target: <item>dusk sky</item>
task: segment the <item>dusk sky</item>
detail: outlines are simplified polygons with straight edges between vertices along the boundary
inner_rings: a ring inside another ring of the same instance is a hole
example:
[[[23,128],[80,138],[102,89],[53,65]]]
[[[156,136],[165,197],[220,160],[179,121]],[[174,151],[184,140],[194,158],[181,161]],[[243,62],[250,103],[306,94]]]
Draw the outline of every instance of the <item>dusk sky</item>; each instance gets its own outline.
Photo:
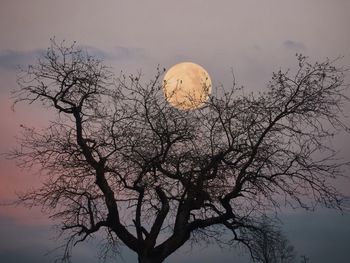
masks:
[[[44,127],[51,115],[38,105],[22,105],[11,111],[11,92],[16,86],[17,65],[35,64],[37,57],[45,51],[50,44],[50,38],[55,37],[58,41],[65,40],[69,43],[75,41],[94,55],[103,59],[118,74],[121,70],[127,73],[143,72],[145,80],[150,79],[156,72],[157,65],[167,68],[179,62],[190,61],[200,64],[209,72],[214,86],[222,85],[230,87],[232,80],[231,70],[233,69],[238,85],[243,85],[250,91],[264,91],[273,71],[296,67],[295,53],[301,53],[316,61],[343,56],[339,63],[350,69],[350,0],[181,0],[177,1],[157,0],[140,1],[130,0],[121,1],[63,0],[58,1],[36,0],[29,1],[11,0],[0,0],[0,153],[4,153],[15,146],[15,136],[19,134],[21,124],[33,127]],[[346,210],[342,216],[340,212],[319,207],[315,212],[307,212],[301,209],[284,209],[281,213],[284,233],[295,247],[298,255],[306,255],[312,263],[348,263],[350,243],[350,212]],[[44,255],[59,245],[55,238],[56,234],[52,221],[38,209],[0,205],[0,262],[9,263],[53,262],[55,253]],[[0,155],[0,203],[4,204],[15,200],[16,193],[39,185],[42,179],[35,169],[31,171],[17,169],[14,160],[6,160],[4,155]],[[167,263],[185,262],[235,262],[246,263],[251,261],[239,250],[221,250],[213,244],[207,247],[184,247],[167,259]],[[73,252],[73,263],[97,262],[98,251],[96,242],[78,245]],[[334,138],[333,146],[344,160],[350,161],[350,134],[342,133]],[[335,184],[344,194],[350,196],[350,180],[340,178]],[[125,247],[120,262],[136,262],[136,256]],[[344,108],[350,117],[350,102]],[[343,173],[349,176],[349,168]],[[350,75],[346,79],[350,84]],[[350,124],[350,118],[344,122]]]

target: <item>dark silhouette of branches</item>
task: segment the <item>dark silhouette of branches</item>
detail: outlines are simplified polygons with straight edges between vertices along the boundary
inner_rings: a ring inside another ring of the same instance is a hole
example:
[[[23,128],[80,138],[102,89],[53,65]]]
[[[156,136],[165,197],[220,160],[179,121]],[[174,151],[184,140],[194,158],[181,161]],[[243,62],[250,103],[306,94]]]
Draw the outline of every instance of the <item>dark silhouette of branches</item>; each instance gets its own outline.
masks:
[[[309,262],[309,258],[307,256],[303,255],[301,257],[301,262],[304,263],[305,263]]]
[[[218,96],[212,96],[202,109],[182,111],[171,107],[163,97],[161,77],[164,71],[159,69],[154,79],[144,84],[137,75],[115,77],[103,63],[75,45],[58,44],[53,40],[46,54],[34,65],[23,71],[18,80],[19,88],[14,94],[16,102],[39,102],[58,113],[45,131],[24,127],[20,147],[12,152],[12,157],[18,160],[24,168],[38,163],[46,177],[42,187],[20,196],[20,201],[29,205],[41,206],[54,218],[61,222],[61,230],[68,235],[65,256],[67,260],[71,247],[100,231],[104,231],[111,245],[123,243],[138,254],[139,262],[161,262],[187,242],[208,242],[212,240],[230,245],[239,243],[247,246],[254,258],[254,247],[250,241],[252,236],[258,236],[262,216],[282,204],[312,208],[317,204],[341,209],[342,196],[332,185],[332,180],[342,175],[342,163],[335,159],[335,152],[327,144],[337,131],[348,129],[342,121],[342,105],[348,100],[344,95],[344,69],[334,66],[338,62],[329,60],[311,65],[303,55],[297,55],[298,67],[296,72],[280,71],[274,74],[265,92],[245,95],[234,85],[230,91],[218,90]],[[224,240],[224,231],[232,233],[231,238]]]
[[[291,263],[295,262],[296,257],[296,253],[294,248],[285,237],[277,226],[278,224],[270,218],[265,216],[261,218],[261,222],[258,224],[256,229],[250,230],[249,229],[244,232],[243,236],[245,236],[246,242],[248,242],[252,257],[255,262],[270,263]]]

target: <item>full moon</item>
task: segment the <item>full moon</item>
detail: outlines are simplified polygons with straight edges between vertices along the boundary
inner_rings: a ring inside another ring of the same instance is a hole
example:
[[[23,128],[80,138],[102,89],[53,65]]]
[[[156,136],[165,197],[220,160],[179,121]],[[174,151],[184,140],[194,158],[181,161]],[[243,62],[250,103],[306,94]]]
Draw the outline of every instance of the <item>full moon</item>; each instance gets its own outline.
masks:
[[[189,62],[185,62],[174,65],[167,72],[164,77],[163,83],[163,87],[164,95],[167,101],[174,107],[183,110],[187,110],[199,108],[206,102],[210,95],[212,86],[210,77],[208,73],[204,68],[197,64]]]

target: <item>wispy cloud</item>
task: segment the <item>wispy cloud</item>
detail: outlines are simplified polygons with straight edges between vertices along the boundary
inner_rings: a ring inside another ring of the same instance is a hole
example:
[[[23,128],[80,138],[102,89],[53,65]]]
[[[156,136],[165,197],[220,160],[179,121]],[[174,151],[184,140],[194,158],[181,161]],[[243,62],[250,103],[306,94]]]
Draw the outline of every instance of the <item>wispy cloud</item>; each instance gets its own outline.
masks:
[[[283,42],[283,46],[288,49],[290,49],[294,51],[298,51],[305,50],[306,48],[306,47],[303,43],[290,40],[287,40]]]
[[[16,70],[20,66],[31,64],[35,63],[37,58],[43,55],[47,51],[44,49],[37,49],[28,51],[4,50],[0,50],[0,69],[10,70]],[[91,46],[81,46],[82,49],[87,51],[89,54],[107,61],[113,61],[118,62],[130,60],[134,60],[143,57],[143,53],[142,49],[138,48],[132,48],[121,46],[117,46],[109,50],[103,50],[99,48]]]
[[[137,59],[138,58],[143,57],[143,53],[142,49],[138,48],[133,48],[121,46],[117,46],[111,49],[107,50],[103,50],[99,48],[90,46],[82,46],[83,49],[85,49],[92,55],[102,59],[107,60],[121,61]]]
[[[44,49],[34,49],[36,50],[26,51],[5,50],[0,51],[0,69],[12,70],[17,69],[18,66],[26,64],[33,63],[34,60],[45,52]]]

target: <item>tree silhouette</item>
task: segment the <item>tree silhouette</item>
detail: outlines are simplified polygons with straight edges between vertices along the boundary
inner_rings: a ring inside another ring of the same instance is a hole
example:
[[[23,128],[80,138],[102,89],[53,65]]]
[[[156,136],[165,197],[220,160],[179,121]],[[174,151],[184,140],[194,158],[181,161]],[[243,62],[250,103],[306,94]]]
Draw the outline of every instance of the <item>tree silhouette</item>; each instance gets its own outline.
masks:
[[[342,105],[348,99],[343,95],[345,70],[335,66],[336,61],[327,60],[321,63],[310,64],[305,56],[297,55],[298,67],[295,73],[280,71],[274,73],[265,92],[254,94],[246,94],[234,84],[228,91],[219,87],[201,109],[181,111],[170,106],[163,97],[161,77],[164,71],[158,69],[155,78],[146,84],[141,81],[141,74],[117,77],[101,61],[75,45],[68,46],[52,40],[51,46],[38,62],[22,71],[18,79],[19,87],[15,92],[15,102],[39,103],[57,113],[46,130],[24,127],[19,147],[12,152],[11,157],[16,159],[23,168],[39,164],[46,180],[41,187],[20,196],[20,202],[32,206],[40,206],[61,223],[61,230],[68,236],[63,259],[68,261],[71,247],[103,230],[108,243],[115,249],[122,243],[138,254],[139,262],[161,262],[187,242],[217,242],[227,244],[242,244],[248,247],[254,256],[250,233],[264,230],[260,223],[262,217],[281,204],[310,208],[318,203],[333,208],[341,208],[342,195],[332,186],[332,180],[342,175],[341,170],[343,164],[334,159],[334,152],[327,143],[337,131],[347,129],[342,120]],[[225,235],[228,230],[232,235]]]
[[[244,232],[245,238],[249,243],[249,247],[252,254],[252,258],[257,262],[266,263],[291,263],[295,262],[296,257],[296,253],[294,248],[282,233],[280,229],[276,225],[278,224],[274,221],[264,215],[261,219],[261,222],[257,229],[249,230],[249,229]]]
[[[303,255],[302,254],[301,258],[302,261],[300,262],[305,263],[309,262],[309,258],[307,256]]]

